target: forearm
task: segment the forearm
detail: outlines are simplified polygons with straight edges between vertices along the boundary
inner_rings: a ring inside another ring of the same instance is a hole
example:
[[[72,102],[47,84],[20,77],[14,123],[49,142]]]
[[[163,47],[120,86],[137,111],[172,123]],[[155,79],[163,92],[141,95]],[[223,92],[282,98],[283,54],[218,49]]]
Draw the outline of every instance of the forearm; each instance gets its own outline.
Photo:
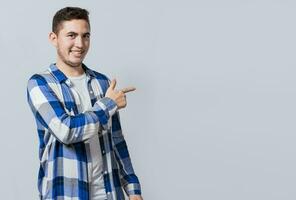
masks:
[[[93,111],[88,111],[74,116],[66,114],[60,117],[56,117],[51,120],[53,122],[48,124],[48,127],[51,131],[62,143],[67,144],[75,143],[84,141],[92,137],[99,132],[100,127],[107,128],[109,119],[114,113],[116,109],[116,105],[112,100],[103,98],[96,102],[92,110]]]
[[[123,160],[118,157],[119,153],[120,154],[116,149],[116,157],[119,167],[120,180],[124,189],[128,196],[129,195],[133,195],[138,194],[136,195],[141,195],[141,186],[138,178],[135,173],[133,169],[132,163],[130,158],[126,158]],[[126,151],[128,151],[127,148]]]

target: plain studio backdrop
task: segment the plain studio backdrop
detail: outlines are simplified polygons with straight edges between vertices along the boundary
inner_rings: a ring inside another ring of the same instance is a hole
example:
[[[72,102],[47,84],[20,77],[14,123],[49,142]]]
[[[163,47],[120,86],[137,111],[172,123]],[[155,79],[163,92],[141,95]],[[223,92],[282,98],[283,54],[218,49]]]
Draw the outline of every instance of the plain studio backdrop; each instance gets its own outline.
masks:
[[[161,0],[139,1],[133,0],[115,1],[61,1],[34,1],[9,1],[2,4],[0,13],[1,21],[0,41],[1,71],[1,125],[0,154],[1,158],[0,183],[1,199],[10,200],[29,200],[38,199],[37,184],[38,163],[38,139],[35,121],[27,103],[26,94],[26,82],[32,74],[46,69],[56,58],[56,49],[48,42],[48,34],[51,30],[52,17],[57,10],[67,6],[79,6],[89,10],[91,23],[91,47],[84,62],[88,67],[105,74],[110,78],[117,78],[118,83],[117,88],[135,86],[137,90],[127,95],[128,106],[120,111],[123,132],[127,141],[135,171],[141,180],[144,200],[266,200],[289,200],[296,199],[296,138],[295,134],[296,106],[296,5],[295,1],[276,0],[224,1],[215,0],[205,1],[177,1]]]

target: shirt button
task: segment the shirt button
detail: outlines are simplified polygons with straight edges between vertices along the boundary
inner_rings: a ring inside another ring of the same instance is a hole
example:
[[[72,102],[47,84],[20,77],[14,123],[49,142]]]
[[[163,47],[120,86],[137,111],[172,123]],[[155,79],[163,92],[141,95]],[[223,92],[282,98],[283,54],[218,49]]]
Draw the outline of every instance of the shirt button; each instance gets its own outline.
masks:
[[[66,84],[70,86],[71,87],[72,86],[72,82],[68,79],[66,80]]]
[[[102,153],[104,154],[105,152],[103,149]]]
[[[93,94],[93,91],[90,91],[91,94]]]
[[[104,170],[104,174],[107,174],[109,172],[105,171]]]

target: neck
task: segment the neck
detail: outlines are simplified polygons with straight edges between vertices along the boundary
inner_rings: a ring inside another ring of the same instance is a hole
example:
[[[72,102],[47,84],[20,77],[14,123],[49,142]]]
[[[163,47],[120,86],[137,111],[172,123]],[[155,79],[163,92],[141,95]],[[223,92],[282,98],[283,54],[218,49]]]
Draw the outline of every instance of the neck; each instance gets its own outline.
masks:
[[[77,66],[72,66],[65,63],[58,58],[56,64],[56,65],[60,71],[61,70],[66,76],[71,77],[73,77],[82,75],[84,72],[83,67],[82,69],[82,64],[81,64]]]

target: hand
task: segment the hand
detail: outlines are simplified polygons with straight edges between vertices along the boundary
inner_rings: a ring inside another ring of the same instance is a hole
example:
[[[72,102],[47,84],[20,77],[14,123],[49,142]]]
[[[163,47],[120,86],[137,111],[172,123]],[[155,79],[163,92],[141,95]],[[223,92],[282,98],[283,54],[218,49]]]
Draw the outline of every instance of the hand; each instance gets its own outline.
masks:
[[[144,199],[140,196],[142,195],[130,195],[129,198],[129,200],[142,200]]]
[[[133,87],[130,87],[124,88],[120,90],[115,90],[116,82],[116,81],[114,78],[111,82],[109,87],[106,92],[105,97],[108,97],[114,100],[116,103],[118,107],[118,109],[126,107],[127,102],[126,101],[126,97],[125,93],[133,91],[137,88]]]

